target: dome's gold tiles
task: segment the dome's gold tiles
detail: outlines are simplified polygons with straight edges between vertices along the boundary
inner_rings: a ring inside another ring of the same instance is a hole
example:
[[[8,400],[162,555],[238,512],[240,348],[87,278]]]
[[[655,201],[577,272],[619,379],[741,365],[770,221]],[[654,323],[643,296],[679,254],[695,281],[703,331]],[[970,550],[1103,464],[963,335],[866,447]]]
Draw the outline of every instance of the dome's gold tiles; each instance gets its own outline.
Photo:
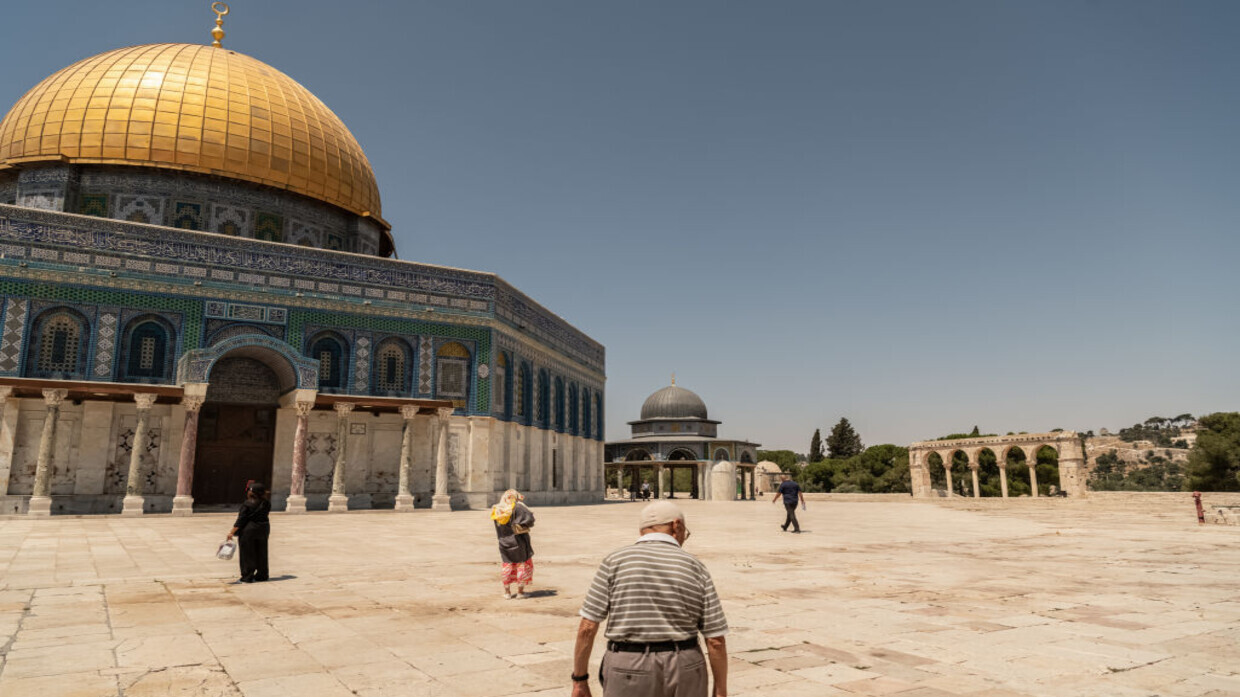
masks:
[[[286,189],[331,203],[356,213],[381,214],[378,188],[365,154],[340,120],[309,91],[280,72],[250,57],[223,49],[187,44],[158,44],[120,49],[85,59],[47,78],[21,98],[0,124],[0,162],[46,160],[153,166],[225,176]]]

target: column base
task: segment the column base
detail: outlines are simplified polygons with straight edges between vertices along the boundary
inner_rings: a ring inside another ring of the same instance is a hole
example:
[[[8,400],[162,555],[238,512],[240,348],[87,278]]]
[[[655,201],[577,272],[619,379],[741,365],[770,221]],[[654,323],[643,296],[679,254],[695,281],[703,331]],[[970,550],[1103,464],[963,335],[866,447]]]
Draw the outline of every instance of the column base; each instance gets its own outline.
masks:
[[[329,498],[328,512],[346,512],[348,509],[348,496],[344,494],[332,494]]]
[[[303,495],[290,495],[286,499],[285,513],[296,514],[302,514],[306,513],[306,497]]]
[[[126,516],[140,516],[144,514],[144,505],[145,501],[144,496],[124,496],[121,515]]]
[[[193,512],[193,496],[174,496],[171,514],[174,516],[190,516]]]
[[[414,497],[410,494],[402,494],[396,496],[394,510],[399,511],[414,511]]]
[[[451,496],[446,494],[444,495],[434,495],[432,498],[432,510],[437,511],[451,511]]]
[[[46,496],[33,496],[29,499],[27,515],[31,517],[50,517],[51,513],[51,498]]]

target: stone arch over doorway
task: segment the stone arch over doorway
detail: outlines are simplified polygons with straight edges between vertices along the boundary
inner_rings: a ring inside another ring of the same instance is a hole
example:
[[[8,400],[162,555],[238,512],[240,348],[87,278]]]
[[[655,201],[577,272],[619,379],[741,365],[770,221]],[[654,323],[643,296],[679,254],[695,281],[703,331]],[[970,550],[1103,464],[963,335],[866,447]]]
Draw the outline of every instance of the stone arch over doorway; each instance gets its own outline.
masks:
[[[231,337],[209,347],[185,352],[178,364],[178,383],[206,383],[216,363],[225,357],[236,358],[249,358],[265,365],[276,374],[282,394],[294,389],[317,390],[319,363],[298,353],[293,347],[282,341],[266,335],[246,334]]]
[[[250,479],[273,485],[273,465],[279,403],[283,395],[300,388],[308,391],[317,386],[317,364],[296,354],[285,342],[255,335],[241,335],[222,341],[209,349],[199,350],[181,360],[181,375],[206,385],[205,400],[200,407],[194,457],[197,471],[192,484],[193,501],[202,505],[230,505],[243,501],[246,484]]]
[[[914,497],[929,497],[936,494],[951,496],[962,474],[952,470],[953,455],[963,453],[973,497],[981,497],[980,473],[982,451],[993,453],[999,470],[1000,495],[1006,499],[1009,495],[1008,466],[1021,458],[1013,457],[1018,452],[1023,458],[1025,465],[1014,464],[1028,471],[1030,496],[1039,496],[1038,454],[1044,447],[1054,451],[1058,476],[1058,486],[1064,495],[1086,497],[1084,452],[1078,433],[1071,431],[1056,432],[970,438],[947,441],[922,441],[910,445],[910,472]],[[1056,467],[1043,467],[1042,488],[1045,492],[1052,483],[1044,480],[1056,472]],[[932,485],[932,477],[937,480],[939,471],[945,476],[945,488],[941,490]],[[932,454],[939,461],[932,464]]]

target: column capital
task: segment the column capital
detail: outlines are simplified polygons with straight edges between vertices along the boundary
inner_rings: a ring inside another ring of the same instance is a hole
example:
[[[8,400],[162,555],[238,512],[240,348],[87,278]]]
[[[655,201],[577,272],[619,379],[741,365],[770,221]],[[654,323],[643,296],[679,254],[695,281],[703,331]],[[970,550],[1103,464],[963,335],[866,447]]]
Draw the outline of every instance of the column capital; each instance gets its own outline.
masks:
[[[412,420],[419,413],[419,407],[412,405],[405,405],[400,407],[400,411],[401,415],[404,420]]]
[[[138,411],[149,411],[154,404],[158,396],[153,393],[135,393],[134,396]]]
[[[976,462],[969,462],[968,465],[969,469],[973,471],[978,471],[980,468],[980,463]]]
[[[42,392],[46,405],[50,407],[59,407],[67,396],[67,389],[45,388]]]
[[[296,412],[299,417],[308,416],[314,408],[315,404],[313,401],[295,401],[294,405]]]
[[[345,402],[337,402],[333,404],[333,408],[341,418],[346,417],[355,409],[356,405],[357,404]]]
[[[182,398],[181,404],[188,413],[194,413],[199,411],[205,401],[205,396],[187,395]]]
[[[441,407],[436,410],[438,418],[442,421],[446,421],[453,413],[455,411],[455,407]]]

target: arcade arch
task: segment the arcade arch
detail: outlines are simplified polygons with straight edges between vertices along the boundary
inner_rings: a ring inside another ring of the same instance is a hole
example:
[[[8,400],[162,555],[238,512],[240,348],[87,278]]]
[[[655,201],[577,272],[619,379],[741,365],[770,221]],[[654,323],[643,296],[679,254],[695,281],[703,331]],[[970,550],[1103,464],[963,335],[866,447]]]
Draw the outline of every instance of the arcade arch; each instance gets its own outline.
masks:
[[[976,498],[986,495],[993,496],[997,486],[999,497],[1028,495],[1033,497],[1049,495],[1053,486],[1065,496],[1086,496],[1084,451],[1078,435],[1070,430],[1057,432],[971,438],[948,441],[923,441],[910,445],[910,472],[914,497],[929,497],[936,494],[952,496],[964,491]]]

